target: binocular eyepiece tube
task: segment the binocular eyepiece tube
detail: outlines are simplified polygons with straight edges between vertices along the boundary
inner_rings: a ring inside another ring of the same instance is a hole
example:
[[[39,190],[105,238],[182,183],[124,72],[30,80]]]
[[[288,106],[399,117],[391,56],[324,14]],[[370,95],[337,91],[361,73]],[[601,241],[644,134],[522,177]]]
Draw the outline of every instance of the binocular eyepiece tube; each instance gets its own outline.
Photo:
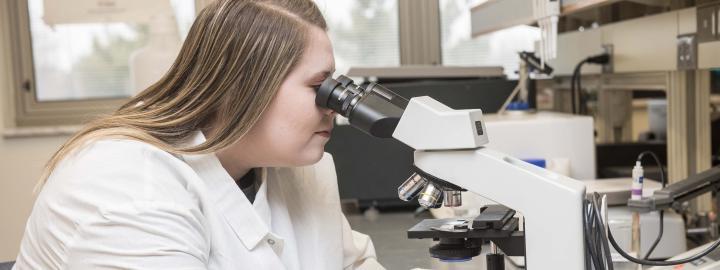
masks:
[[[357,128],[373,136],[381,138],[390,138],[392,135],[404,111],[408,104],[408,100],[400,96],[377,83],[370,83],[364,86],[356,85],[353,80],[340,74],[337,79],[327,78],[317,90],[317,95],[315,101],[316,105],[323,108],[328,108],[347,118],[352,126]]]

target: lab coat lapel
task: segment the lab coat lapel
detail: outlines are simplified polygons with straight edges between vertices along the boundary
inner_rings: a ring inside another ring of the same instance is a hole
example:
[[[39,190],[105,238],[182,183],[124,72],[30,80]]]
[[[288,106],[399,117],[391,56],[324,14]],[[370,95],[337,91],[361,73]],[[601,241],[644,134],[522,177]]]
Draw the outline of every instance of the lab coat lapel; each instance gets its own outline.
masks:
[[[225,220],[232,229],[237,237],[248,250],[253,250],[269,233],[269,227],[265,224],[263,220],[256,212],[252,205],[241,190],[223,167],[215,155],[211,153],[200,155],[183,155],[183,158],[207,184],[211,195],[213,193],[215,206],[220,212],[224,216]],[[197,132],[193,138],[191,143],[195,145],[205,142],[205,138],[201,132]]]
[[[304,260],[298,260],[301,269],[342,269],[343,251],[337,247],[342,246],[341,222],[343,218],[340,214],[338,192],[329,192],[333,189],[338,190],[334,170],[327,170],[327,164],[333,160],[324,158],[320,162],[314,165],[294,168],[274,168],[268,169],[267,184],[273,215],[280,214],[287,216],[281,219],[275,218],[273,226],[280,222],[287,223],[283,226],[292,232],[293,236],[285,235],[290,244],[294,244],[296,249],[294,253]],[[293,249],[291,245],[285,248]],[[323,253],[323,257],[316,256]]]

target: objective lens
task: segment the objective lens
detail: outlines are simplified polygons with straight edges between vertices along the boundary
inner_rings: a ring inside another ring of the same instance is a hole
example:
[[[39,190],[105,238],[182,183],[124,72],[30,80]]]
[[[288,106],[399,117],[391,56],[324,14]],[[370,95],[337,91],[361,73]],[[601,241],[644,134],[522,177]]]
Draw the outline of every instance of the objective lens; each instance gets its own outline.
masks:
[[[405,182],[398,187],[398,197],[404,201],[408,201],[412,199],[418,195],[422,189],[429,181],[416,173],[413,173]]]
[[[450,191],[444,191],[444,206],[449,207],[458,207],[462,205],[462,195],[460,191],[456,191],[452,190]]]
[[[442,206],[443,192],[432,184],[428,183],[425,188],[420,194],[418,201],[421,206],[427,208],[438,208]]]

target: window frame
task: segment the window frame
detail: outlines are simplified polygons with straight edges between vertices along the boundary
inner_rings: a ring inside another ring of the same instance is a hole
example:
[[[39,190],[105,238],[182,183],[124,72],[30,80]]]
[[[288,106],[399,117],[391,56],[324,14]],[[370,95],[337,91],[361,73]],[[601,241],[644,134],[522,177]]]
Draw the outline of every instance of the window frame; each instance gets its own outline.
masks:
[[[439,65],[443,65],[442,56],[441,34],[440,0],[398,0],[398,8],[400,65],[429,65],[434,66]],[[435,31],[427,31],[427,29],[435,29]]]
[[[28,0],[11,0],[9,1],[0,1],[0,8],[7,10],[6,14],[10,35],[9,45],[10,59],[10,79],[12,87],[14,106],[14,123],[16,127],[77,125],[103,114],[108,114],[130,99],[126,97],[118,98],[97,98],[78,100],[48,101],[38,101],[36,97],[37,85],[35,76],[30,25],[29,19]],[[194,0],[196,14],[212,0]]]
[[[11,92],[10,113],[14,113],[12,124],[17,127],[53,126],[79,125],[100,115],[110,113],[129,99],[127,98],[104,98],[64,101],[36,101],[36,80],[34,72],[31,37],[29,21],[28,0],[9,0],[0,2],[0,13],[4,12],[3,16],[8,24],[9,35],[10,39],[7,43],[10,57],[9,64],[8,78],[12,87]],[[398,4],[398,25],[400,65],[435,65],[442,64],[439,58],[440,50],[439,0],[425,0],[421,1],[405,0],[397,0]],[[194,0],[197,14],[208,4],[215,0]],[[428,28],[437,29],[434,33],[427,33],[427,24],[421,25],[416,22],[428,20],[428,16],[432,19],[432,23],[437,25]],[[437,46],[423,46],[423,44],[437,44]]]

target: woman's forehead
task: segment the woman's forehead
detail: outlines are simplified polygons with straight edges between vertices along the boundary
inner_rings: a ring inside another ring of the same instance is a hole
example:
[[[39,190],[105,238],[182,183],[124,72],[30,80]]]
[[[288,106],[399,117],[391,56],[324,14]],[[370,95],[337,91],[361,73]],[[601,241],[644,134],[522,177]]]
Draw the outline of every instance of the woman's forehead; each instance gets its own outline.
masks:
[[[308,41],[308,45],[301,60],[301,65],[312,74],[323,72],[327,72],[331,73],[334,72],[335,65],[332,45],[325,31],[315,27],[313,27],[309,32]]]

